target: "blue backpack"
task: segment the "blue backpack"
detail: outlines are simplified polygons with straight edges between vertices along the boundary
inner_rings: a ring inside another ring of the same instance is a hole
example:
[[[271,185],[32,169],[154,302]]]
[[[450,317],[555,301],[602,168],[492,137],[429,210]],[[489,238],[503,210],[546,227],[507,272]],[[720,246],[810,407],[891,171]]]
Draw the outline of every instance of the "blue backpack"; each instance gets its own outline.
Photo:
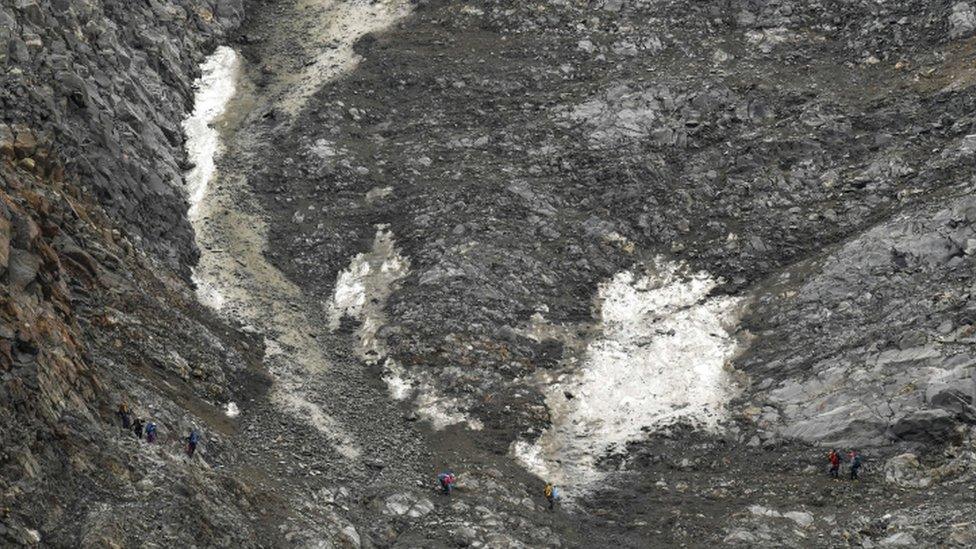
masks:
[[[193,444],[197,444],[199,440],[199,435],[196,430],[192,431],[189,437],[188,436],[188,441]]]

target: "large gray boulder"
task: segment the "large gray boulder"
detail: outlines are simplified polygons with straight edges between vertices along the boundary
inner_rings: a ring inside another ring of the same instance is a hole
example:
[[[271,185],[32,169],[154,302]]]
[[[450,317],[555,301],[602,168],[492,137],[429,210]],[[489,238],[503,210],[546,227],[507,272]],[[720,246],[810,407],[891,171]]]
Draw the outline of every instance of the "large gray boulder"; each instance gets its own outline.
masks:
[[[958,2],[952,6],[952,9],[948,19],[949,25],[949,34],[951,38],[960,38],[970,35],[976,28],[976,12],[970,4],[966,2]]]
[[[912,411],[894,422],[891,428],[892,435],[901,440],[920,442],[932,444],[948,442],[955,432],[958,424],[956,414],[944,409],[922,409]]]
[[[924,488],[929,486],[934,482],[932,478],[922,466],[919,462],[916,455],[910,453],[906,453],[893,457],[886,461],[884,468],[884,477],[886,482],[902,487],[913,488]]]

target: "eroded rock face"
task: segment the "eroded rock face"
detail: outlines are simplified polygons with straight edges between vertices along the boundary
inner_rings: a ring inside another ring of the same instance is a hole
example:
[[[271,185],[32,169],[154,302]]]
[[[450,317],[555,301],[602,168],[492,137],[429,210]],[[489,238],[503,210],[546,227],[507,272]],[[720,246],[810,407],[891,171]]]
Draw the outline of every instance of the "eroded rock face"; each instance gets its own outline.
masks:
[[[182,183],[183,136],[180,127],[192,91],[190,87],[204,53],[221,36],[237,25],[243,16],[242,0],[183,0],[176,2],[135,3],[124,0],[9,1],[0,2],[0,62],[5,68],[0,87],[0,149],[12,148],[18,158],[31,157],[38,138],[48,143],[48,147],[61,158],[68,173],[84,180],[85,189],[120,223],[120,228],[134,243],[185,274],[196,256],[189,225],[185,218],[186,205]]]
[[[896,440],[938,444],[952,440],[958,427],[973,420],[973,378],[976,359],[960,341],[968,341],[972,333],[969,292],[972,261],[962,248],[976,232],[976,200],[966,195],[947,203],[904,214],[850,241],[809,268],[799,290],[763,297],[760,309],[765,327],[788,323],[792,328],[747,364],[759,380],[769,377],[768,400],[779,412],[775,427],[784,435],[832,445],[877,445]],[[773,360],[764,352],[786,345],[795,350],[787,356]]]
[[[949,35],[953,38],[961,38],[972,34],[976,27],[976,13],[971,4],[964,2],[958,2],[952,5],[952,10],[949,16]]]
[[[224,446],[220,431],[232,427],[216,406],[231,399],[247,366],[257,361],[258,341],[243,342],[232,330],[201,313],[189,290],[170,272],[152,269],[99,206],[65,178],[57,160],[39,144],[31,154],[46,161],[29,167],[9,153],[0,160],[0,249],[5,251],[0,267],[0,510],[0,544],[104,545],[137,543],[126,523],[138,515],[140,523],[155,520],[167,525],[177,519],[171,513],[180,508],[208,518],[187,529],[176,530],[166,526],[155,534],[174,543],[200,542],[216,531],[210,543],[236,529],[237,544],[249,537],[246,519],[239,513],[248,507],[246,492],[253,489],[202,473],[192,479],[180,458],[180,441],[191,427],[206,425],[206,447],[200,455],[219,454]],[[158,424],[159,440],[153,445],[138,442],[131,431],[121,430],[114,411],[120,402],[128,402],[133,414]],[[91,485],[110,486],[129,501],[131,517],[109,512],[117,498],[90,491]],[[168,502],[159,491],[176,480],[185,487]],[[66,512],[77,518],[67,523],[58,519]],[[222,509],[219,501],[236,503]],[[167,511],[168,504],[183,501]]]
[[[208,537],[203,531],[228,530],[231,522],[245,523],[237,507],[221,509],[216,502],[247,499],[205,472],[194,481],[179,464],[180,438],[213,406],[228,399],[235,386],[232,380],[257,359],[234,331],[203,314],[175,273],[185,271],[194,254],[181,186],[182,135],[179,129],[197,62],[207,48],[241,19],[241,3],[235,0],[137,3],[117,1],[0,1],[0,241],[0,545],[20,544],[125,546],[136,543],[121,514],[108,512],[120,497],[128,499],[137,523],[161,522],[158,534],[169,543],[244,543],[249,534]],[[131,431],[121,431],[113,410],[121,401],[128,401],[133,412],[158,424],[159,445],[139,445]],[[159,487],[171,480],[184,485],[177,507],[207,518],[183,532],[172,529]],[[221,452],[220,435],[207,432],[210,451]],[[113,487],[105,493],[92,486]]]

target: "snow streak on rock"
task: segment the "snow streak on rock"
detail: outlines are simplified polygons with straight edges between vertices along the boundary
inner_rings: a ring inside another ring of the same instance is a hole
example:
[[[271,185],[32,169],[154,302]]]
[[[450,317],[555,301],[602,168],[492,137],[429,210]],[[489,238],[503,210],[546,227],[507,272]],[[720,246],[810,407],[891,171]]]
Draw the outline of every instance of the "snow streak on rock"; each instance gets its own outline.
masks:
[[[240,414],[240,410],[238,406],[235,402],[228,402],[225,407],[225,415],[230,418],[237,418]]]
[[[187,136],[186,147],[188,159],[194,166],[186,175],[188,199],[190,204],[188,215],[192,224],[199,220],[200,205],[216,172],[215,162],[220,150],[220,132],[212,126],[224,113],[236,90],[240,66],[238,54],[229,47],[221,46],[201,65],[201,77],[194,83],[195,93],[193,113],[181,124]],[[214,281],[200,275],[194,270],[193,279],[197,287],[197,294],[201,302],[217,310],[223,307],[225,299]]]
[[[354,438],[319,404],[303,395],[308,375],[326,370],[327,362],[316,347],[316,342],[304,330],[310,324],[295,305],[300,302],[301,293],[262,256],[266,240],[263,220],[240,207],[248,198],[239,192],[240,177],[229,181],[217,173],[215,162],[222,149],[220,130],[213,126],[224,114],[235,95],[241,59],[234,50],[222,46],[204,62],[197,92],[194,112],[184,125],[188,135],[187,152],[195,167],[187,176],[191,206],[189,218],[194,228],[201,255],[193,276],[200,302],[266,334],[266,364],[275,381],[273,400],[296,416],[304,418],[332,439],[338,452],[350,460],[358,459],[361,452]]]
[[[600,478],[595,462],[607,452],[624,450],[627,442],[640,438],[644,428],[658,428],[681,420],[706,428],[714,428],[722,417],[725,404],[732,393],[732,381],[725,367],[737,347],[728,329],[740,299],[731,297],[707,297],[717,282],[705,273],[686,274],[679,265],[660,261],[653,271],[643,276],[626,270],[599,287],[602,334],[588,345],[584,364],[579,371],[548,380],[547,402],[554,424],[532,445],[520,440],[512,447],[515,454],[532,472],[561,484],[582,490]]]
[[[322,82],[337,73],[350,72],[360,60],[353,46],[365,34],[380,31],[409,14],[411,8],[410,3],[402,0],[299,0],[298,7],[306,14],[305,21],[316,27],[316,33],[327,46],[315,48],[314,55],[302,70],[284,81],[286,89],[282,104],[291,114],[297,113]],[[325,40],[339,38],[329,43]]]
[[[218,130],[212,126],[224,113],[228,104],[235,94],[240,64],[238,54],[231,48],[221,45],[201,66],[202,75],[194,82],[195,93],[193,113],[182,124],[187,137],[186,146],[188,158],[194,166],[186,175],[188,197],[190,205],[189,216],[192,220],[198,215],[199,205],[206,193],[208,185],[215,172],[215,163],[220,147],[220,136]]]
[[[372,248],[369,252],[357,254],[351,261],[349,266],[338,275],[333,294],[333,298],[328,307],[329,325],[332,330],[338,329],[342,316],[348,316],[361,322],[357,332],[360,356],[369,364],[377,363],[386,352],[383,340],[377,338],[377,332],[386,323],[385,304],[396,285],[409,271],[409,262],[396,250],[392,232],[382,225],[377,227]]]
[[[371,251],[354,255],[348,267],[337,276],[332,299],[327,307],[330,329],[338,329],[344,316],[361,322],[356,334],[359,343],[358,354],[368,364],[376,364],[385,358],[383,378],[393,399],[405,400],[413,396],[420,417],[430,422],[435,429],[463,423],[473,429],[482,429],[482,423],[467,416],[464,405],[456,399],[443,396],[436,390],[433,380],[424,372],[408,372],[391,358],[387,358],[385,339],[378,334],[387,321],[385,310],[387,300],[398,284],[409,272],[409,262],[396,248],[393,233],[382,224],[377,230]]]

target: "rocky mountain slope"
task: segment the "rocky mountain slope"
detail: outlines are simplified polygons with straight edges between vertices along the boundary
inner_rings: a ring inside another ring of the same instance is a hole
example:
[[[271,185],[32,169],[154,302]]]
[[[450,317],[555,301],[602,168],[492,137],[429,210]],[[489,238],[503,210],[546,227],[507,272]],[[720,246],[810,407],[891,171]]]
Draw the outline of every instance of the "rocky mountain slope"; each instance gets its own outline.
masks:
[[[725,545],[838,547],[969,546],[975,543],[976,389],[974,338],[976,8],[967,2],[599,1],[181,0],[161,2],[0,0],[0,278],[0,539],[6,544],[57,546],[636,547]],[[201,62],[220,44],[236,50],[236,93],[219,119],[216,173],[188,216],[184,120],[191,114]],[[829,447],[861,450],[866,464],[858,483],[827,479],[825,453]],[[160,441],[151,445],[120,429],[114,410],[123,401],[160,425]],[[433,493],[432,478],[446,467],[460,472],[459,490],[449,498]],[[540,486],[558,478],[567,497],[556,513],[546,513]],[[196,458],[186,459],[180,441],[194,428],[205,437]]]

